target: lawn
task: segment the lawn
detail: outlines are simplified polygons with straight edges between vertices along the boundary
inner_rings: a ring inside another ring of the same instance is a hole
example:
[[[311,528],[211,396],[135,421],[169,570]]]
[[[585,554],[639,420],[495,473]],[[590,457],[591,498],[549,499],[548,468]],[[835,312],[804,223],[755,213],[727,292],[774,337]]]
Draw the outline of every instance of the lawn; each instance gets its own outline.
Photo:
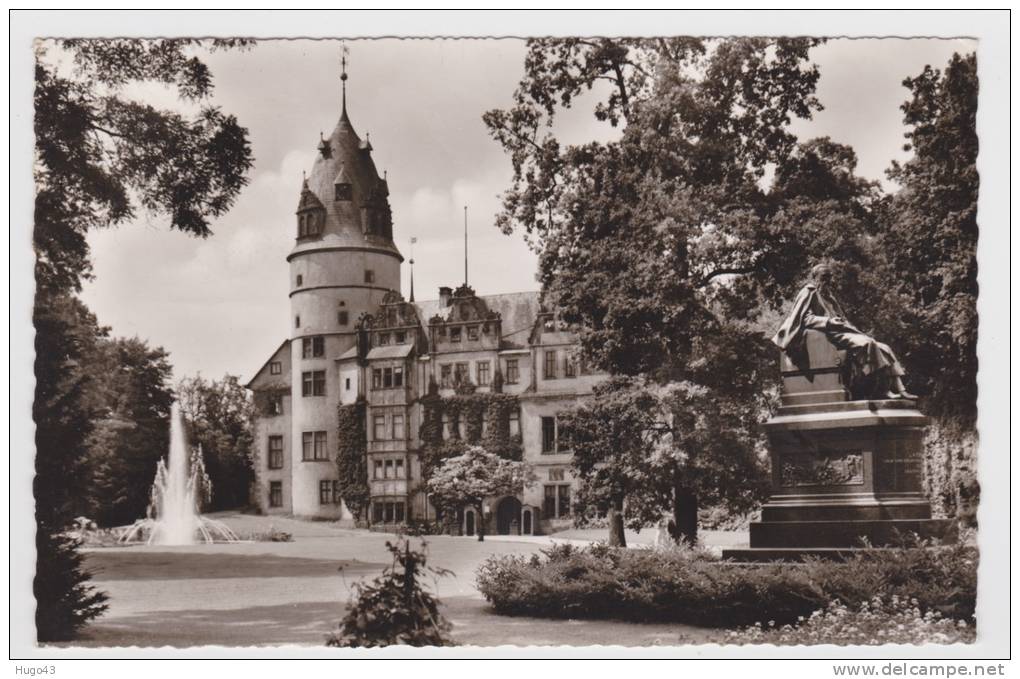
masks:
[[[321,644],[343,614],[352,582],[375,577],[390,560],[384,544],[393,535],[338,529],[329,524],[272,518],[274,527],[294,534],[294,541],[172,547],[137,546],[94,549],[87,553],[87,566],[94,572],[96,585],[110,595],[110,610],[88,628],[79,644],[90,646],[148,646]],[[678,624],[640,624],[611,621],[581,621],[495,616],[474,586],[474,570],[490,554],[535,553],[555,539],[593,539],[605,536],[585,532],[552,538],[489,538],[481,543],[472,538],[437,536],[427,538],[431,564],[454,571],[454,576],[437,579],[430,584],[443,603],[457,643],[468,645],[671,645],[703,642],[709,631]],[[218,515],[240,534],[266,529],[271,520],[260,516]]]

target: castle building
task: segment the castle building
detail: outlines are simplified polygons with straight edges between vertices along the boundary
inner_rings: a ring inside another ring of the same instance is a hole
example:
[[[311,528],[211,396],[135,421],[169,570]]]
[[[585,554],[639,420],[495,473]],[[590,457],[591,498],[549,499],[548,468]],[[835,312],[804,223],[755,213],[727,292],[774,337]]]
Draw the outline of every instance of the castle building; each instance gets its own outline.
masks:
[[[402,256],[394,242],[387,182],[375,169],[370,141],[359,138],[348,116],[345,90],[339,122],[328,138],[320,138],[315,164],[302,184],[296,212],[295,243],[289,254],[291,323],[288,336],[249,382],[257,408],[255,432],[257,504],[267,513],[352,521],[353,517],[343,501],[336,459],[340,444],[339,409],[361,404],[369,502],[362,524],[387,527],[436,518],[422,483],[422,423],[427,403],[471,391],[479,395],[497,392],[514,396],[506,420],[498,424],[538,478],[518,496],[491,498],[482,517],[467,509],[456,518],[461,532],[473,534],[482,520],[487,533],[542,533],[570,524],[573,489],[569,452],[558,447],[557,415],[583,398],[604,375],[590,374],[577,359],[577,339],[540,305],[538,292],[478,296],[466,282],[455,289],[440,287],[438,300],[415,302],[412,275],[409,299],[400,294]],[[443,438],[469,438],[462,418],[443,416]],[[484,420],[481,429],[498,425]]]

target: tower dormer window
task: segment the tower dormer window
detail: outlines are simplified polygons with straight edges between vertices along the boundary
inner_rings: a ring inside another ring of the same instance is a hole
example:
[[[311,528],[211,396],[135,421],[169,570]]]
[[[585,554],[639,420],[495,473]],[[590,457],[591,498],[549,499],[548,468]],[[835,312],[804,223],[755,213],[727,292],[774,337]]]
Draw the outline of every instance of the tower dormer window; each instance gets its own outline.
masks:
[[[324,222],[324,218],[321,212],[317,210],[303,212],[298,214],[298,238],[306,238],[319,236],[322,232]]]
[[[350,183],[337,183],[335,186],[335,201],[352,201],[352,188]]]

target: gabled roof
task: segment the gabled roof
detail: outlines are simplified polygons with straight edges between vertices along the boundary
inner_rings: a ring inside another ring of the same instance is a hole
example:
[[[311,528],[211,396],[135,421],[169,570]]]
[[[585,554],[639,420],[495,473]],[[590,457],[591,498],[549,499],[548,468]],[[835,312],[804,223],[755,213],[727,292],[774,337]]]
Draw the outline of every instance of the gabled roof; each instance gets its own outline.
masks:
[[[281,344],[270,356],[255,373],[253,376],[244,386],[248,389],[252,389],[252,385],[263,373],[263,372],[267,370],[269,365],[285,348],[289,347],[290,340],[286,339]],[[289,379],[289,374],[288,376],[284,379]]]

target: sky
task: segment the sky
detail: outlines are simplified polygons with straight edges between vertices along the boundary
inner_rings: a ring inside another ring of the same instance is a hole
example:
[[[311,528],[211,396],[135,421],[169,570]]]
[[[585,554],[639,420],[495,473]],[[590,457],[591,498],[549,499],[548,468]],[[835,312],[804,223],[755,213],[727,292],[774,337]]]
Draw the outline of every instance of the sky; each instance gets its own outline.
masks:
[[[302,172],[311,169],[320,131],[328,135],[339,117],[339,42],[323,40],[263,40],[247,51],[219,52],[202,56],[212,71],[215,88],[211,102],[236,115],[249,132],[255,162],[247,184],[230,212],[212,223],[213,236],[202,240],[169,230],[167,218],[144,214],[132,223],[90,233],[94,280],[86,284],[81,297],[115,336],[137,336],[168,350],[177,378],[199,374],[215,379],[229,372],[248,380],[289,333],[288,267],[285,258],[292,247]],[[387,171],[396,243],[408,259],[413,236],[416,298],[435,299],[439,285],[459,285],[463,278],[463,207],[468,205],[469,283],[482,295],[538,289],[535,257],[519,234],[503,235],[493,224],[512,174],[510,160],[486,131],[481,118],[486,110],[509,107],[523,68],[524,42],[516,39],[486,40],[349,40],[348,113],[358,134],[370,136],[376,168]],[[795,121],[791,129],[803,140],[826,135],[857,150],[860,176],[885,182],[884,173],[893,160],[905,160],[901,104],[909,97],[902,79],[919,74],[927,63],[941,69],[955,51],[973,51],[972,40],[890,39],[835,39],[811,50],[821,75],[816,92],[825,109],[808,121]],[[611,137],[614,131],[591,115],[593,98],[580,99],[557,123],[557,134],[568,144]],[[164,108],[182,108],[172,93],[159,87],[133,88],[128,94]],[[407,295],[409,266],[404,262],[402,292]]]

